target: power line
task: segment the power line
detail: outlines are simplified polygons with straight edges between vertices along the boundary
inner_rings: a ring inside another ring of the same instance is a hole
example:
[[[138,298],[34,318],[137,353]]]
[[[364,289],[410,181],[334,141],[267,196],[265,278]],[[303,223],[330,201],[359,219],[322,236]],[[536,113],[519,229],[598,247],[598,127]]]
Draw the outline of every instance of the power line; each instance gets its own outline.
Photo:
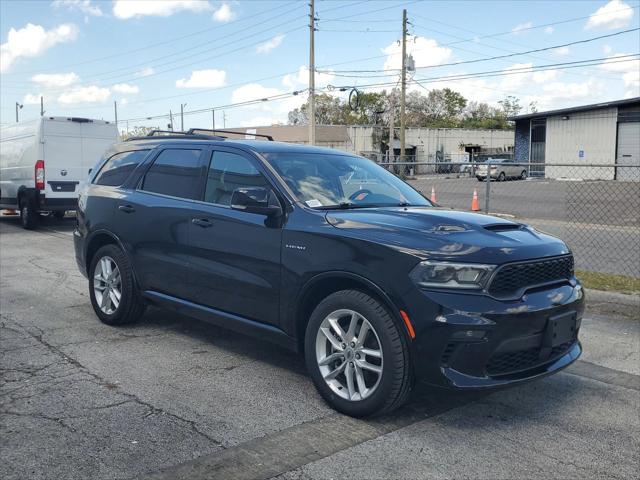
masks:
[[[58,65],[55,69],[43,71],[41,70],[21,71],[9,73],[5,73],[2,75],[26,75],[36,73],[42,73],[75,67],[115,58],[120,58],[123,56],[158,47],[163,45],[172,44],[178,41],[222,28],[225,28],[229,26],[251,20],[264,14],[273,12],[287,6],[291,3],[295,3],[297,0],[287,0],[285,4],[257,12],[248,17],[239,18],[225,23],[173,38],[141,47],[106,56],[94,58],[70,64]],[[184,49],[181,51],[184,53]]]
[[[415,69],[436,68],[448,66],[456,66],[464,64],[468,64],[507,58],[539,52],[551,50],[579,44],[587,43],[605,38],[608,38],[640,30],[640,27],[631,29],[581,40],[525,51],[496,56],[470,60],[426,66],[416,66]],[[345,73],[375,73],[393,71],[400,71],[400,69],[378,69],[374,70],[340,70],[332,72],[335,74],[336,72]],[[326,72],[318,70],[321,72],[326,73]]]

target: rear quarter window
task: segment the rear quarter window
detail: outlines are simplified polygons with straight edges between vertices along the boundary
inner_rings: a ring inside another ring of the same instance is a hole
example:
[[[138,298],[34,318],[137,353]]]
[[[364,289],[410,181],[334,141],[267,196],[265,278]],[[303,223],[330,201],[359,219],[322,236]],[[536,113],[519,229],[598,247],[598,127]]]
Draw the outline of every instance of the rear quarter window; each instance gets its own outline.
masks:
[[[109,158],[109,159],[99,171],[93,183],[97,185],[112,186],[119,186],[123,184],[136,167],[146,156],[149,150],[138,150],[118,153]]]

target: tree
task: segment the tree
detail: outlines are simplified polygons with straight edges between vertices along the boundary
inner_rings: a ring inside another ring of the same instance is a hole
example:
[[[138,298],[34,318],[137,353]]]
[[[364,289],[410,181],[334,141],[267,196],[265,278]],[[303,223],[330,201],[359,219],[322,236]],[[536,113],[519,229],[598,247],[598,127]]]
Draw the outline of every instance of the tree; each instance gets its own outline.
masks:
[[[326,94],[320,94],[315,96],[316,121],[318,125],[336,125],[345,124],[344,109],[339,98]],[[288,114],[288,123],[292,125],[301,125],[309,123],[308,111],[309,107],[308,99],[307,102],[300,107],[293,110]]]
[[[502,106],[505,116],[508,117],[517,115],[522,109],[520,104],[520,100],[516,96],[509,95],[502,100],[497,102]]]
[[[126,131],[122,131],[121,135],[122,141],[132,137],[141,137],[146,136],[151,131],[158,128],[156,127],[134,126]]]

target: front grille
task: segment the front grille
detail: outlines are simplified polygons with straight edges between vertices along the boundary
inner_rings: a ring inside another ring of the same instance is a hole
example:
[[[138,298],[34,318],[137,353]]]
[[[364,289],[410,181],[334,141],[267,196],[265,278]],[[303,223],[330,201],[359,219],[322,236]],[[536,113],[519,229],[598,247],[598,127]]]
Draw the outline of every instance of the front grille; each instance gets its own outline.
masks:
[[[572,254],[567,256],[557,257],[545,260],[508,264],[503,266],[498,269],[488,288],[489,294],[499,297],[505,297],[513,295],[528,287],[558,281],[568,280],[574,275],[574,262]]]
[[[541,349],[537,347],[523,350],[494,354],[487,365],[487,374],[491,376],[503,375],[529,369],[541,364],[552,361],[568,352],[575,342],[573,340],[552,348],[550,354],[544,358],[540,358]]]
[[[441,357],[441,362],[443,365],[447,365],[449,360],[454,352],[457,345],[456,343],[448,343],[445,348]]]

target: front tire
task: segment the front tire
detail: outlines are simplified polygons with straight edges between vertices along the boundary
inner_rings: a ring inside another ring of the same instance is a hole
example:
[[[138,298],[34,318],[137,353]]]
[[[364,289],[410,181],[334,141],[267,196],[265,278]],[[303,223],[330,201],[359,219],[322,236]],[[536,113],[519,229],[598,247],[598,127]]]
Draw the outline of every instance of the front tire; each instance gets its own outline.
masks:
[[[525,170],[523,170],[520,175],[520,179],[522,180],[526,180],[527,176],[527,171]]]
[[[506,176],[504,172],[501,172],[498,177],[498,181],[500,182],[504,182],[506,180]]]
[[[125,254],[118,246],[111,244],[99,249],[92,259],[89,271],[89,290],[91,302],[95,313],[102,322],[109,325],[122,325],[135,322],[144,314],[145,305],[140,296],[134,280],[132,268]]]
[[[58,220],[63,220],[65,217],[65,211],[54,211],[53,213],[53,217]]]
[[[316,388],[328,404],[339,412],[356,417],[377,415],[391,411],[402,405],[409,395],[411,384],[410,363],[407,339],[385,307],[378,301],[365,293],[354,290],[344,290],[329,295],[313,310],[305,335],[305,350],[306,364]]]

